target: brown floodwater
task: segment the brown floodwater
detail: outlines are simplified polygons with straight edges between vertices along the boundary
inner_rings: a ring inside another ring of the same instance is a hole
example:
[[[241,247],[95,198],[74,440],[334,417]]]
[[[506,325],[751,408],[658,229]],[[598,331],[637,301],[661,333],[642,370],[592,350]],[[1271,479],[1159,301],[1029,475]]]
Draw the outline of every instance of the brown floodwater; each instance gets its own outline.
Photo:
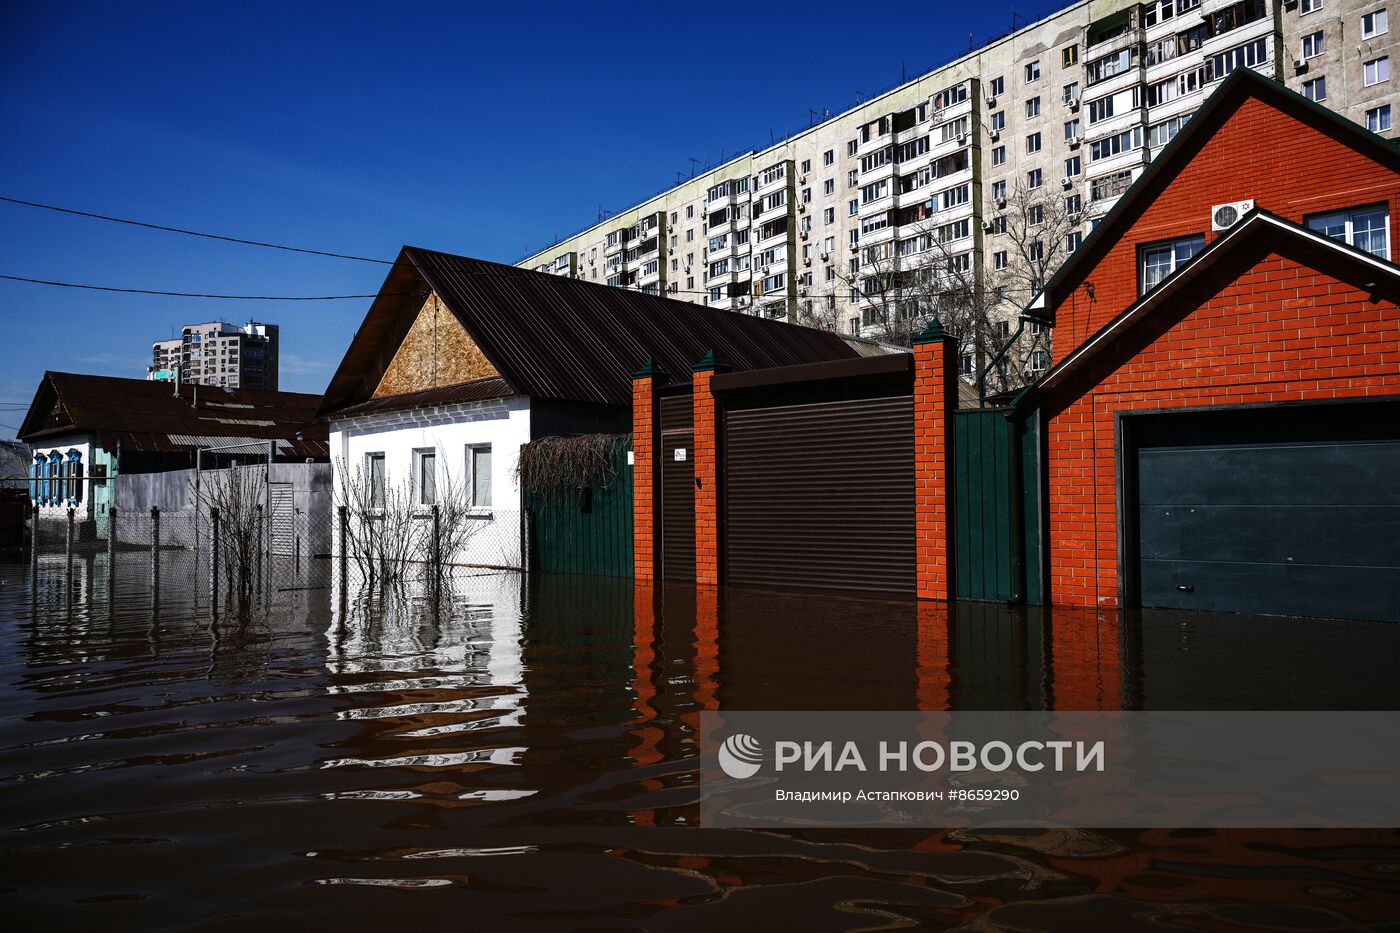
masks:
[[[924,830],[736,831],[697,828],[696,728],[705,709],[1391,709],[1400,707],[1400,626],[1218,615],[1072,612],[733,589],[647,588],[612,579],[459,571],[436,606],[413,589],[375,602],[343,595],[327,563],[277,571],[266,605],[238,614],[193,591],[202,572],[186,552],[163,555],[159,593],[151,589],[148,554],[121,554],[115,575],[101,556],[0,564],[0,903],[8,929],[410,929],[425,923],[483,930],[811,930],[930,929],[1055,931],[1400,930],[1400,833],[1389,831],[1070,831],[1010,833]]]

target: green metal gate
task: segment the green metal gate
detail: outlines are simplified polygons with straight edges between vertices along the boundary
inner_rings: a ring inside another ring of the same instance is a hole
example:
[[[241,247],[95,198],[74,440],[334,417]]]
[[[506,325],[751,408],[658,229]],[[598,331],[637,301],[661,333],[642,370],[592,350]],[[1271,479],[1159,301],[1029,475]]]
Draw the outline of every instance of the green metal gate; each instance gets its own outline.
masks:
[[[632,469],[628,462],[629,444],[620,442],[613,446],[609,480],[604,484],[538,499],[526,494],[525,503],[528,525],[529,567],[533,571],[627,577],[633,575],[633,492]]]
[[[956,591],[959,599],[1040,602],[1039,549],[1039,425],[1034,416],[1011,419],[1007,408],[957,411],[955,415],[955,489]]]

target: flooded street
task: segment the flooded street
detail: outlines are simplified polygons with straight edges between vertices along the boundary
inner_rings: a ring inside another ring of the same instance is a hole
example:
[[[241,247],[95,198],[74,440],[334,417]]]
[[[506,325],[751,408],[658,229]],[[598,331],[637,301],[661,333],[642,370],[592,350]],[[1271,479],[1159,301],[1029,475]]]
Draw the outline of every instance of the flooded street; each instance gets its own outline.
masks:
[[[113,585],[105,555],[78,558],[70,577],[62,558],[0,565],[0,861],[0,903],[15,929],[364,929],[446,922],[479,930],[944,929],[989,930],[1395,930],[1400,916],[1400,833],[1369,831],[727,831],[698,829],[694,734],[700,710],[1101,709],[1395,709],[1400,691],[1400,625],[1163,613],[1100,614],[722,589],[634,588],[631,580],[459,571],[437,607],[411,593],[368,604],[342,595],[324,562],[246,617],[192,596],[193,558],[164,554],[159,601],[151,593],[148,555],[121,555]]]

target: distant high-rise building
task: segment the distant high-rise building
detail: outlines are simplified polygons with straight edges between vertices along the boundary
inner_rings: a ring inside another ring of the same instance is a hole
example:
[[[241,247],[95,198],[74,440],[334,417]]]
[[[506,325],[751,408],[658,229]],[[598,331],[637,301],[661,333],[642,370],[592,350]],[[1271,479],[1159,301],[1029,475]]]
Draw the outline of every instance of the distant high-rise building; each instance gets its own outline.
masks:
[[[149,380],[168,381],[272,391],[278,390],[278,325],[250,321],[243,325],[213,322],[183,326],[181,338],[153,342],[152,361],[147,374]]]

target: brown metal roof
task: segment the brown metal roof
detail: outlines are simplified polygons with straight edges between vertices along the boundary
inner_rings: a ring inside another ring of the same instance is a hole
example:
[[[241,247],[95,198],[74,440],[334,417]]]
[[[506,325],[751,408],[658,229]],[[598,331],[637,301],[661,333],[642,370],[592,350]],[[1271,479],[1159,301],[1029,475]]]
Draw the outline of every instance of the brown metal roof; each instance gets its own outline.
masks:
[[[328,427],[311,424],[321,397],[309,394],[198,386],[197,393],[193,385],[175,386],[168,382],[47,371],[18,433],[21,440],[35,444],[48,437],[79,432],[95,432],[102,446],[114,450],[119,439],[125,451],[181,451],[191,449],[190,439],[278,440],[285,455],[300,457],[328,457]]]
[[[835,334],[636,292],[413,247],[404,248],[331,382],[320,411],[324,415],[367,400],[411,323],[425,285],[435,291],[517,395],[630,406],[632,373],[652,357],[677,378],[687,378],[692,365],[713,349],[737,370],[855,358],[859,353]]]
[[[518,394],[506,380],[494,377],[459,384],[376,398],[338,410],[336,416],[341,417],[436,406],[457,403],[510,397]]]

